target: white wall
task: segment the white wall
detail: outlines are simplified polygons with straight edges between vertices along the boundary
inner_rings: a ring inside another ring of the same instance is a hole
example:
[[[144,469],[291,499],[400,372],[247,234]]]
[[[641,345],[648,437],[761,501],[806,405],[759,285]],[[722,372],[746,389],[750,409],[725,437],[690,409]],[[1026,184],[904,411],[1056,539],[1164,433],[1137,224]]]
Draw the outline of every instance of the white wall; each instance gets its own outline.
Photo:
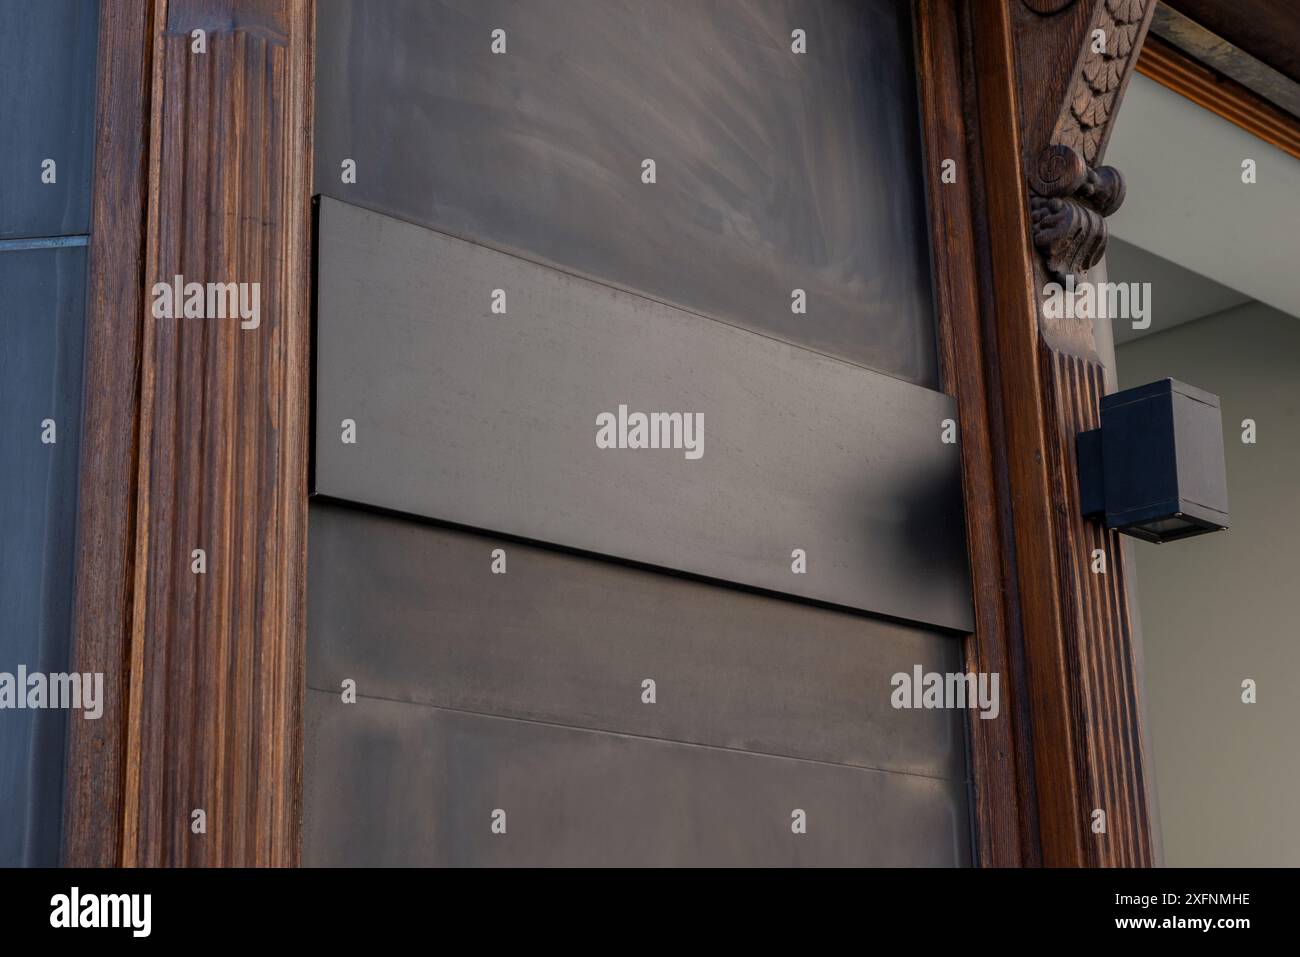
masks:
[[[1161,546],[1135,542],[1137,582],[1145,658],[1145,689],[1166,865],[1300,865],[1300,320],[1255,302],[1121,345],[1116,352],[1122,389],[1170,376],[1220,395],[1223,413],[1231,529]],[[1248,416],[1258,422],[1258,444],[1242,445],[1240,421]],[[1258,704],[1241,703],[1241,680],[1252,677],[1258,684]],[[1299,270],[1294,263],[1289,280],[1296,287]]]
[[[1104,162],[1121,170],[1128,188],[1124,205],[1106,222],[1111,234],[1225,286],[1300,317],[1300,241],[1300,161],[1141,75],[1135,75],[1130,82]],[[1241,162],[1248,157],[1257,163],[1257,182],[1251,186],[1241,182]]]

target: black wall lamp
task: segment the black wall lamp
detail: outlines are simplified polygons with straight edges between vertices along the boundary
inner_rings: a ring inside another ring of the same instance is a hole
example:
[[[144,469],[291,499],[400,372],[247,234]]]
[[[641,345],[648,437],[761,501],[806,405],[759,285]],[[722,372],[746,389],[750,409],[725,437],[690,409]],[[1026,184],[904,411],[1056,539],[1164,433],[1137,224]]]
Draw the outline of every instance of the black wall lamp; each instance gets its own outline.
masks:
[[[1104,525],[1150,542],[1161,543],[1228,528],[1227,490],[1219,397],[1172,379],[1165,379],[1103,397],[1100,404],[1101,428],[1079,433],[1076,440],[1081,509],[1085,517],[1102,519]]]

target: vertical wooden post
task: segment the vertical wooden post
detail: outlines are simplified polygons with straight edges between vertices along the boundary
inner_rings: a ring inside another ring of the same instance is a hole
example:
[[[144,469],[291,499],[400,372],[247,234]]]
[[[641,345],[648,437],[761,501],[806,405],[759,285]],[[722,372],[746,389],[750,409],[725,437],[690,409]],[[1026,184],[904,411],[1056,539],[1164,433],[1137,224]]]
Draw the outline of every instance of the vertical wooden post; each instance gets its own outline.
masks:
[[[117,659],[120,742],[103,742],[105,780],[82,779],[70,792],[67,856],[71,863],[106,862],[120,839],[119,862],[128,865],[289,865],[297,862],[298,839],[307,478],[312,48],[315,15],[310,0],[156,0],[145,21],[149,36],[147,190],[136,223],[94,223],[110,242],[123,242],[131,230],[144,241],[143,265],[125,280],[112,253],[91,253],[91,275],[127,285],[119,302],[94,301],[90,322],[121,324],[140,344],[133,525],[116,547],[131,549],[127,570],[87,559],[83,552],[76,652],[77,661]],[[153,286],[180,277],[189,282],[256,284],[259,315],[254,319],[155,316]],[[130,604],[100,629],[91,626],[93,594],[125,587]],[[136,383],[96,374],[94,386],[125,407]],[[111,476],[92,456],[82,471],[83,490]],[[86,751],[94,742],[75,741],[70,763],[79,778]],[[107,167],[97,164],[96,195],[109,188]],[[123,88],[101,104],[101,112],[134,93]],[[203,549],[206,570],[195,574],[192,555]],[[126,14],[109,4],[105,27]],[[96,827],[121,837],[88,838]],[[195,832],[196,811],[201,811],[207,830]],[[99,802],[84,792],[99,783]]]
[[[153,12],[151,4],[106,2],[101,5],[97,72],[94,162],[85,352],[86,356],[77,530],[77,550],[71,664],[74,671],[104,673],[104,713],[99,721],[70,721],[64,811],[64,861],[78,866],[113,866],[121,863],[128,650],[132,608],[140,348],[144,311],[144,218],[147,178]]]
[[[987,198],[981,213],[988,249],[986,336],[992,388],[999,392],[1004,429],[1005,484],[1014,539],[1019,638],[1026,664],[1034,779],[1043,864],[1145,866],[1154,862],[1139,694],[1123,557],[1118,536],[1082,519],[1078,505],[1074,445],[1076,432],[1094,427],[1106,373],[1088,321],[1050,319],[1043,311],[1044,286],[1067,271],[1082,280],[1105,246],[1104,218],[1123,198],[1122,178],[1100,162],[1156,0],[1007,0],[971,8],[970,27],[977,92],[981,173]],[[1103,576],[1091,573],[1092,550],[1105,550],[1109,568]]]
[[[980,267],[973,221],[975,186],[974,163],[968,153],[968,138],[979,131],[966,120],[966,82],[958,0],[919,0],[916,10],[917,70],[925,146],[939,345],[944,390],[956,397],[960,416],[963,487],[976,627],[964,644],[968,671],[999,674],[1003,706],[1001,720],[983,721],[972,711],[969,723],[972,808],[978,862],[984,866],[1014,866],[1037,861],[1029,729],[1017,642],[1013,641],[1013,569],[1008,552],[1009,522],[999,499],[995,405],[986,374],[980,312]],[[944,163],[951,164],[951,177],[944,181]]]
[[[1100,166],[1105,143],[1150,20],[1155,0],[1017,0],[972,4],[951,0],[917,0],[917,60],[925,139],[944,388],[957,398],[961,420],[964,489],[977,629],[967,640],[968,669],[1002,674],[1004,721],[971,721],[971,768],[977,850],[982,865],[1146,865],[1154,861],[1134,644],[1123,553],[1117,537],[1080,518],[1073,437],[1094,425],[1107,374],[1089,322],[1060,323],[1044,316],[1041,289],[1063,268],[1084,275],[1105,244],[1104,218],[1123,197],[1120,174]],[[1108,555],[1107,573],[1094,575],[1089,564],[1097,548]],[[1094,812],[1104,811],[1106,832],[1094,831]],[[945,161],[952,163],[948,181],[940,173]]]

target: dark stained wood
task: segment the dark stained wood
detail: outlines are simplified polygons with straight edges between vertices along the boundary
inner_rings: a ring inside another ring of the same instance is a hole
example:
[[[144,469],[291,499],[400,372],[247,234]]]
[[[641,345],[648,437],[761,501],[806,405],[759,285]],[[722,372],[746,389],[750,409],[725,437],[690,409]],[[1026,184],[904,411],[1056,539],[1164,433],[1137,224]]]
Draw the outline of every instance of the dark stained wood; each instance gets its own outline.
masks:
[[[1300,84],[1300,6],[1292,0],[1233,0],[1229,3],[1219,0],[1165,0],[1167,5],[1274,69]]]
[[[1157,38],[1198,64],[1211,70],[1220,78],[1227,78],[1242,86],[1270,105],[1295,117],[1300,117],[1300,82],[1282,73],[1198,23],[1163,3],[1158,3],[1150,25],[1150,39]],[[1150,44],[1144,44],[1144,51],[1150,49]]]
[[[100,141],[106,166],[96,181],[90,353],[89,454],[82,472],[82,488],[94,490],[82,509],[77,646],[79,667],[100,663],[114,686],[100,739],[74,738],[68,833],[69,861],[134,865],[287,865],[298,861],[307,463],[311,52],[314,7],[304,0],[156,2],[148,13],[126,4],[105,19],[108,55],[101,79]],[[179,273],[189,280],[261,283],[261,323],[256,330],[241,330],[237,320],[155,318],[150,309],[152,283]],[[189,32],[207,29],[208,53],[191,54]],[[190,573],[192,548],[207,550],[207,574]],[[207,834],[191,834],[191,810],[207,812]],[[132,464],[138,382],[138,462]],[[147,129],[147,154],[138,147]]]
[[[110,4],[101,7],[87,309],[86,320],[84,401],[77,528],[78,534],[72,644],[72,669],[104,674],[104,716],[98,721],[72,721],[69,729],[64,824],[64,860],[73,866],[110,866],[120,863],[127,679],[127,637],[131,629],[140,340],[144,309],[143,250],[153,13],[150,3]]]
[[[1081,830],[1068,824],[1083,819],[1072,775],[1074,738],[1071,726],[1055,544],[1052,533],[1051,502],[1044,451],[1047,444],[1041,382],[1037,370],[1037,304],[1033,285],[1034,265],[1028,244],[1029,222],[1019,132],[1015,49],[1005,13],[975,18],[974,34],[983,173],[987,183],[985,214],[988,226],[995,351],[1005,430],[1003,453],[1010,496],[1020,602],[1020,635],[1027,663],[1042,861],[1049,864],[1083,861]],[[1065,760],[1048,760],[1052,754]]]
[[[1100,424],[1099,403],[1105,391],[1105,370],[1101,363],[1043,346],[1039,347],[1042,377],[1049,385],[1048,404],[1053,445],[1048,450],[1049,473],[1056,512],[1056,534],[1060,568],[1072,717],[1080,743],[1075,771],[1076,788],[1088,814],[1097,808],[1106,811],[1107,834],[1085,833],[1085,863],[1106,866],[1139,866],[1154,863],[1146,778],[1146,761],[1125,566],[1119,534],[1083,517],[1079,505],[1075,435]],[[1094,574],[1091,569],[1093,550],[1102,549],[1107,557],[1107,574]]]
[[[1094,419],[1104,374],[1088,322],[1046,320],[1041,313],[1040,291],[1050,276],[1031,246],[1028,186],[1042,149],[1070,142],[1091,166],[1098,166],[1152,10],[1141,3],[1119,10],[1128,25],[1124,47],[1106,54],[1117,74],[1101,84],[1079,84],[1085,65],[1097,63],[1086,42],[1092,27],[1115,22],[1110,0],[1068,5],[1056,23],[1019,4],[981,6],[971,17],[983,185],[977,232],[988,244],[983,302],[991,386],[1000,398],[1002,426],[999,448],[1014,539],[1019,641],[1026,661],[1035,796],[1043,865],[1150,865],[1153,861],[1148,792],[1123,556],[1112,536],[1106,536],[1110,577],[1094,582],[1088,566],[1097,533],[1080,518],[1075,493],[1074,434]],[[1091,814],[1097,807],[1107,812],[1108,834],[1091,833]],[[1067,97],[1054,107],[1044,90]]]
[[[1075,0],[1055,5],[1056,11],[1046,15],[1038,12],[1022,0],[1001,0],[995,3],[975,3],[970,5],[970,13],[976,33],[1001,30],[1000,23],[1005,18],[1009,20],[1012,47],[1009,53],[1040,68],[1034,82],[1017,88],[1018,137],[1027,160],[1038,156],[1049,141],[1059,121],[1069,114],[1071,89],[1078,79],[1081,65],[1075,53],[1083,50],[1098,0]],[[1001,139],[1008,137],[1011,131],[1004,127],[990,129],[987,135]]]
[[[1058,4],[1058,10],[1045,17],[1025,4],[1011,4],[1013,45],[1022,66],[1033,63],[1033,73],[1019,71],[1017,89],[1021,121],[1019,130],[1027,178],[1031,187],[1030,207],[1036,248],[1045,258],[1049,273],[1058,279],[1093,268],[1104,255],[1107,238],[1105,219],[1123,203],[1124,185],[1120,172],[1102,165],[1101,160],[1141,42],[1155,7],[1154,0],[1107,0]]]
[[[1300,160],[1300,119],[1280,109],[1244,86],[1201,64],[1175,47],[1155,36],[1148,36],[1137,63],[1137,71],[1272,145]]]
[[[921,0],[916,10],[917,61],[929,191],[942,387],[957,399],[961,429],[960,445],[968,548],[975,607],[975,630],[965,641],[966,671],[1000,673],[1003,709],[1000,720],[983,720],[969,713],[970,756],[977,863],[983,866],[1012,866],[1033,861],[1038,841],[1033,825],[1028,744],[1028,721],[1013,659],[1020,652],[1012,637],[1008,604],[1011,570],[998,495],[991,402],[984,372],[984,336],[980,323],[978,275],[971,209],[973,180],[978,174],[967,148],[968,127],[964,115],[961,35],[956,0]],[[944,184],[941,178],[944,159],[956,160],[957,182]]]

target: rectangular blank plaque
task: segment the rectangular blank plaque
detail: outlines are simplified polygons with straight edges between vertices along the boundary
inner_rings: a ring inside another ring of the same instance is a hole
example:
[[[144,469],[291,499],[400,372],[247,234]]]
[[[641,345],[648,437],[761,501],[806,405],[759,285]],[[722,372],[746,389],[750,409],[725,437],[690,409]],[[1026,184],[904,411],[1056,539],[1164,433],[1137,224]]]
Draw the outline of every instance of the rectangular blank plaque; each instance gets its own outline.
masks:
[[[357,207],[322,197],[319,210],[315,492],[331,497],[948,628],[968,630],[972,621],[961,502],[958,446],[941,442],[942,422],[957,415],[948,396],[774,339]],[[598,449],[597,417],[622,405],[631,411],[703,414],[703,456],[690,461],[680,449]],[[342,422],[354,420],[356,443],[342,442]],[[492,312],[494,289],[505,292],[506,313]],[[794,550],[806,554],[806,573],[792,573]]]

